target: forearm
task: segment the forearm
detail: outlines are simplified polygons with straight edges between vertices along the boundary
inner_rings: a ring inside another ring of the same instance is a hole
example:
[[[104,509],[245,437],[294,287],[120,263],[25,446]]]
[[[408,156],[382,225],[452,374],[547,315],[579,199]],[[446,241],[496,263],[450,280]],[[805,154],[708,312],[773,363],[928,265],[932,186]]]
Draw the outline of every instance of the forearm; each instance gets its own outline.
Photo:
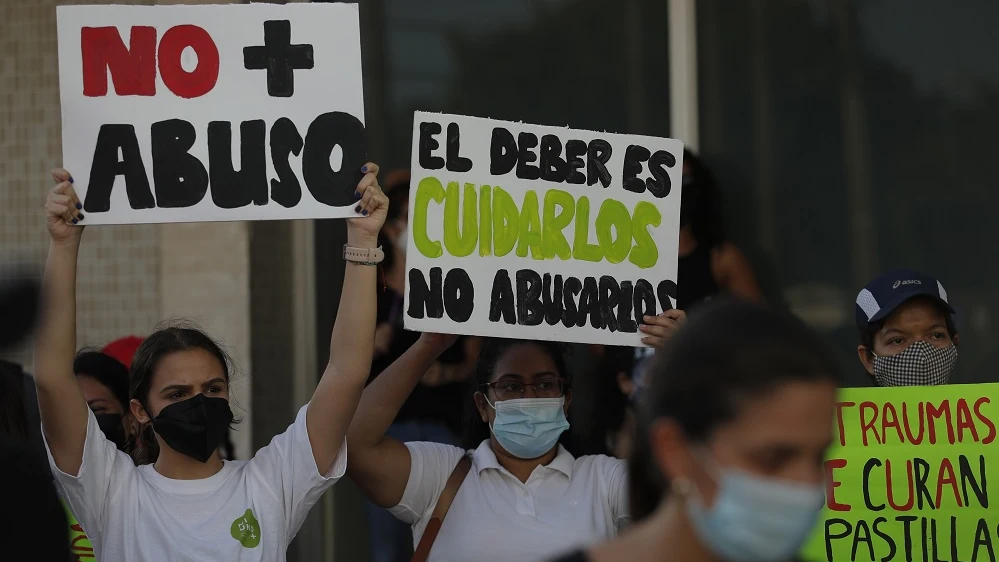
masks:
[[[318,466],[323,473],[332,463],[354,415],[369,372],[373,352],[376,315],[376,267],[346,262],[341,299],[331,338],[329,363],[316,389],[307,416],[310,439]],[[375,247],[375,239],[349,238],[348,245],[359,247]]]
[[[70,242],[51,243],[43,279],[43,305],[39,328],[34,339],[34,376],[43,428],[60,468],[72,470],[82,457],[82,448],[86,433],[87,406],[72,369],[76,345],[76,279],[79,244],[78,240]]]
[[[330,342],[330,368],[359,382],[363,386],[368,376],[374,351],[374,336],[376,325],[376,316],[377,267],[357,264],[347,261],[337,315]],[[373,248],[377,246],[377,238],[348,234],[348,246],[363,248]]]
[[[422,340],[419,340],[373,380],[363,392],[357,414],[352,421],[348,435],[348,445],[356,450],[375,446],[380,442],[395,419],[399,411],[421,379],[437,359],[442,351]]]
[[[67,244],[59,245],[52,243],[49,250],[43,280],[43,305],[38,331],[34,340],[35,381],[40,391],[47,392],[54,388],[61,388],[70,382],[75,382],[71,366],[75,353],[76,331],[76,281],[78,244]]]

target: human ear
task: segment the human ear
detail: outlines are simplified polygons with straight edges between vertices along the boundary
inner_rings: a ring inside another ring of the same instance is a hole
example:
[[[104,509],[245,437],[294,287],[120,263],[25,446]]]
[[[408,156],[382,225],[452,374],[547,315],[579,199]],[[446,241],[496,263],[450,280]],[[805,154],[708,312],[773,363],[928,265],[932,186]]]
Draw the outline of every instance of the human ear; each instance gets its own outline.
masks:
[[[874,356],[867,347],[863,345],[859,345],[857,349],[859,359],[865,368],[869,375],[873,377],[874,373]]]
[[[142,404],[136,399],[132,399],[129,404],[129,408],[133,417],[140,425],[150,423],[151,418]]]
[[[488,411],[489,407],[488,402],[486,398],[482,392],[476,392],[473,396],[474,401],[477,409],[483,422],[488,423]]]

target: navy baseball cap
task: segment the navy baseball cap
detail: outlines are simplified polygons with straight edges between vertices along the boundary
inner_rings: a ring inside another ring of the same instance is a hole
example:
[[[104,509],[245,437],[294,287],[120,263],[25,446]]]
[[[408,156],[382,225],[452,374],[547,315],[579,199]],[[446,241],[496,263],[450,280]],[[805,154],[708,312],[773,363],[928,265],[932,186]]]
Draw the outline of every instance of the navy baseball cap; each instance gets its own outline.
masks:
[[[856,319],[858,327],[862,329],[866,326],[884,319],[903,303],[915,297],[924,296],[930,297],[940,303],[951,315],[955,312],[948,300],[947,292],[938,280],[922,273],[910,270],[897,270],[883,275],[870,282],[858,295],[856,301]]]

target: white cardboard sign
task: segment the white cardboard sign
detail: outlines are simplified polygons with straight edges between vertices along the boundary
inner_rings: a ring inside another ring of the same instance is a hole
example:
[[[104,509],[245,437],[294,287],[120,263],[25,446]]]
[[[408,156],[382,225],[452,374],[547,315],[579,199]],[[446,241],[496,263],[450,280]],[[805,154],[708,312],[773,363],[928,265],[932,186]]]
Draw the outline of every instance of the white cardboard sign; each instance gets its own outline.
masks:
[[[637,328],[644,315],[655,315],[675,306],[681,175],[683,146],[676,140],[531,125],[464,116],[416,112],[414,122],[404,326],[411,330],[489,336],[639,346],[642,335]]]
[[[73,175],[75,188],[84,205],[85,224],[107,224],[354,217],[354,189],[367,162],[357,4],[304,3],[195,6],[59,6],[57,12],[64,165]]]

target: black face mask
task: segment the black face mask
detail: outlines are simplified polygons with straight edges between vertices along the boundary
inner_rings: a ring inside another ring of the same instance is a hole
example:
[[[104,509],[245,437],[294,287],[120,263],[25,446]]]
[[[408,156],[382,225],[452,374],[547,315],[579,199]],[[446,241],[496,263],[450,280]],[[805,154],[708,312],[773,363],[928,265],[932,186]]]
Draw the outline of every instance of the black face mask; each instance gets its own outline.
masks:
[[[126,442],[126,436],[122,422],[123,414],[95,414],[96,420],[100,429],[104,434],[107,439],[115,444],[119,450],[124,450]]]
[[[233,419],[233,414],[226,399],[220,398],[209,398],[201,393],[192,398],[168,405],[152,420],[153,428],[166,444],[176,451],[204,463],[209,459],[226,437],[230,425]]]

